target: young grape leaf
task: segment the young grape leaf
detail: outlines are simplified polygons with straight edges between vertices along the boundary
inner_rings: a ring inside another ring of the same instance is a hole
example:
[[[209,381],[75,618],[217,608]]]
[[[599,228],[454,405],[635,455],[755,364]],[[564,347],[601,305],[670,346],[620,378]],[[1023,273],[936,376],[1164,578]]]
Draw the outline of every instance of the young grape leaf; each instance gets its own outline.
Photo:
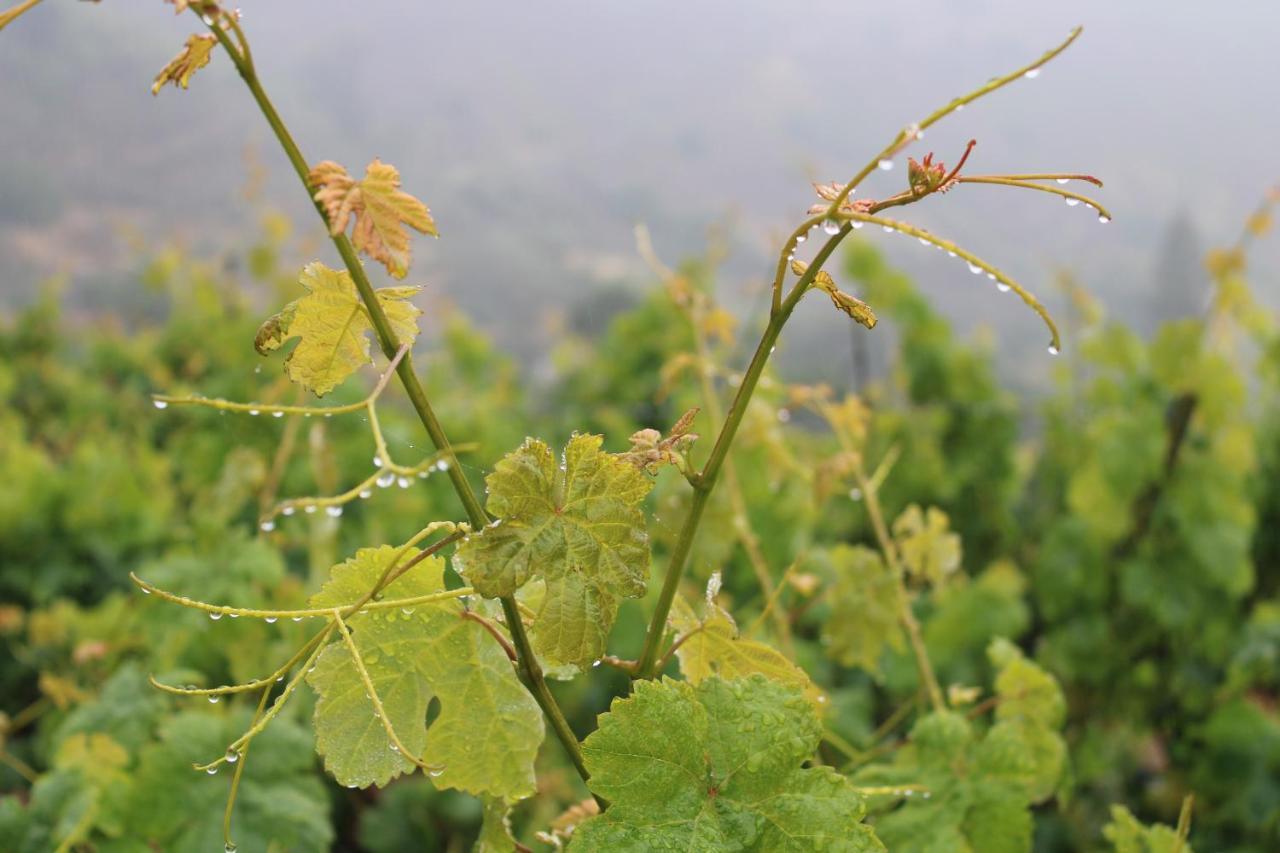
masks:
[[[670,680],[637,682],[630,698],[616,700],[583,745],[592,791],[612,802],[607,811],[578,825],[571,839],[570,851],[657,850],[880,851],[884,849],[870,828],[862,823],[864,803],[845,778],[826,767],[804,768],[821,739],[822,727],[809,702],[797,691],[757,675],[730,682],[711,676],[697,685]]]
[[[988,654],[1000,669],[997,679],[997,722],[981,739],[966,717],[951,711],[934,712],[922,718],[912,730],[908,745],[898,751],[893,764],[868,767],[854,777],[858,784],[898,787],[906,785],[922,785],[930,796],[909,800],[875,820],[876,832],[893,851],[981,850],[996,853],[1021,853],[1031,848],[1032,818],[1028,807],[1049,798],[1058,785],[1065,769],[1065,743],[1057,730],[1065,708],[1060,691],[1050,677],[1003,640],[995,642]]]
[[[863,546],[838,545],[830,549],[826,555],[835,579],[829,591],[830,612],[823,626],[823,642],[829,656],[843,666],[857,666],[873,674],[879,674],[879,662],[886,645],[900,651],[904,645],[900,624],[901,598],[898,580],[878,553]]]
[[[759,674],[779,683],[802,691],[821,714],[828,698],[811,680],[806,672],[777,650],[763,643],[740,638],[737,625],[730,614],[713,603],[707,603],[704,614],[700,619],[684,598],[676,597],[668,620],[677,633],[688,636],[676,651],[681,672],[690,683],[697,684],[714,675],[727,680]]]
[[[285,361],[285,368],[291,379],[319,396],[324,396],[370,360],[369,332],[373,326],[348,271],[329,268],[316,261],[303,270],[298,282],[309,292],[264,321],[255,338],[255,348],[262,355],[277,349],[293,336],[301,339]],[[419,287],[393,287],[376,290],[376,295],[396,335],[402,343],[411,343],[418,334],[417,318],[422,312],[407,300],[419,291]]]
[[[552,664],[588,665],[603,655],[620,597],[635,598],[644,594],[649,570],[648,542],[640,506],[652,482],[622,457],[601,451],[602,436],[574,435],[566,447],[561,466],[547,444],[533,438],[498,462],[488,479],[488,510],[499,520],[466,539],[454,555],[454,565],[484,597],[509,595],[537,574],[547,585],[532,630],[535,649]]]
[[[187,89],[191,76],[210,61],[212,51],[217,43],[215,36],[197,34],[189,36],[183,48],[156,76],[151,89],[153,96],[157,94],[164,85],[169,83]]]
[[[462,617],[462,604],[453,599],[414,606],[358,613],[348,620],[352,637],[389,721],[402,745],[427,763],[445,765],[435,785],[515,800],[534,792],[533,762],[543,736],[543,720],[535,702],[520,683],[507,656],[482,625]],[[393,746],[375,710],[347,645],[336,641],[322,652],[307,679],[319,695],[314,718],[318,751],[323,755],[326,768],[343,785],[354,786],[382,785],[415,766]],[[311,600],[312,607],[339,607],[351,605],[376,584],[399,550],[384,546],[359,550],[354,557],[334,567],[331,578]],[[386,587],[382,594],[389,598],[418,596],[443,591],[443,560],[429,557]],[[427,726],[427,708],[434,696],[440,703],[439,717]],[[400,558],[407,562],[419,552],[411,548]]]
[[[893,523],[893,532],[905,569],[910,575],[940,586],[949,575],[959,568],[961,559],[961,543],[958,535],[950,532],[948,515],[934,506],[923,512],[917,504],[910,504]]]
[[[1111,810],[1111,820],[1103,829],[1103,835],[1112,845],[1116,853],[1193,853],[1192,847],[1183,839],[1179,839],[1177,832],[1170,827],[1158,824],[1144,825],[1123,805],[1112,805]]]
[[[439,233],[425,204],[399,189],[400,175],[395,167],[375,159],[367,166],[365,177],[357,182],[341,164],[324,160],[311,170],[308,180],[316,190],[314,198],[324,209],[333,235],[343,234],[352,215],[357,218],[352,233],[352,242],[356,248],[384,265],[392,277],[403,278],[408,270],[411,255],[406,225],[434,237]]]

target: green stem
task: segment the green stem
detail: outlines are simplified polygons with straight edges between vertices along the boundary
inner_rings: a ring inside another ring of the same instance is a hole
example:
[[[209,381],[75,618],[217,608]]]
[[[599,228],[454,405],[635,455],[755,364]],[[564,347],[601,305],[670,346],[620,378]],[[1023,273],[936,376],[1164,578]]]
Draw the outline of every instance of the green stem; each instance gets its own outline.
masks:
[[[650,622],[642,652],[637,662],[635,673],[637,678],[652,678],[655,674],[658,650],[665,632],[666,621],[701,520],[738,429],[778,338],[789,317],[819,271],[838,245],[853,230],[847,222],[819,251],[808,268],[787,296],[773,312],[742,380],[708,460],[697,477],[691,505],[670,556],[663,585]]]
[[[519,653],[518,669],[522,680],[543,711],[582,779],[586,781],[588,776],[578,740],[551,693],[524,629],[514,596],[500,598],[513,644]],[[488,524],[489,518],[461,468],[450,443],[429,402],[411,361],[411,354],[406,353],[396,367],[396,372],[411,403],[433,444],[448,463],[447,473],[473,527],[478,530]],[[298,146],[262,86],[251,63],[239,51],[216,19],[208,26],[235,65],[307,192],[311,196],[310,169]],[[389,360],[394,358],[401,345],[347,236],[329,234],[354,282],[368,313],[383,352]],[[322,207],[312,200],[328,231],[328,220]]]

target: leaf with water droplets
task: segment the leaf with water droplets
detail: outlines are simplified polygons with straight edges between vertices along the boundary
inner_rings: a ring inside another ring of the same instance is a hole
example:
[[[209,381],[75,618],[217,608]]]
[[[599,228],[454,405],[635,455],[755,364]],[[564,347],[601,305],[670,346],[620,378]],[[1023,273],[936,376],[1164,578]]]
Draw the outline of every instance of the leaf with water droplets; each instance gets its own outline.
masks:
[[[763,675],[773,681],[801,690],[820,712],[827,698],[803,670],[779,651],[763,643],[741,638],[736,624],[729,613],[714,603],[706,604],[704,615],[700,618],[683,598],[678,597],[674,600],[669,622],[680,634],[689,636],[676,651],[681,672],[690,683],[697,684],[713,675],[728,680],[756,674]]]
[[[455,599],[415,605],[409,614],[398,608],[358,613],[346,621],[388,720],[404,747],[427,763],[444,765],[444,773],[432,779],[435,785],[510,799],[526,797],[534,791],[533,761],[543,736],[542,718],[535,702],[520,683],[506,655],[481,624],[462,618],[462,605]],[[382,785],[415,767],[409,759],[394,750],[346,644],[336,641],[322,652],[307,680],[319,695],[314,718],[318,750],[338,783],[350,786]],[[311,600],[311,607],[351,606],[376,584],[399,550],[384,546],[359,550],[354,557],[334,567],[329,580]],[[424,595],[444,590],[442,559],[427,558],[385,588],[388,599]],[[433,697],[440,699],[440,715],[427,726],[427,708]],[[400,556],[405,563],[420,553],[411,548]]]
[[[317,189],[314,198],[324,209],[333,235],[344,233],[352,215],[357,218],[352,233],[352,242],[357,249],[385,266],[393,277],[402,278],[406,275],[410,261],[409,236],[406,225],[431,236],[437,236],[437,229],[425,204],[399,189],[400,175],[395,167],[375,159],[367,167],[365,177],[357,182],[341,164],[324,160],[311,170],[307,180]]]
[[[883,851],[871,828],[862,823],[864,803],[846,779],[827,767],[804,768],[821,739],[822,727],[812,707],[800,692],[757,675],[732,682],[711,676],[697,685],[670,680],[636,682],[630,698],[617,699],[582,746],[591,790],[612,803],[604,813],[583,822],[572,835],[570,851],[610,851],[623,849],[816,851]]]
[[[153,95],[157,94],[163,86],[170,83],[187,90],[191,76],[210,61],[211,53],[217,42],[215,36],[198,34],[189,36],[183,48],[156,76],[151,89]]]
[[[826,564],[834,578],[828,596],[830,610],[823,627],[823,642],[829,656],[844,666],[857,666],[873,674],[879,674],[879,663],[886,646],[899,651],[905,646],[899,621],[902,603],[897,579],[878,553],[863,546],[837,545],[816,559]]]
[[[367,334],[373,329],[367,311],[347,270],[333,270],[316,261],[304,269],[299,280],[308,293],[289,304],[262,324],[255,338],[255,349],[264,355],[280,347],[289,339],[296,337],[300,340],[285,361],[285,369],[291,379],[322,397],[345,380],[357,369],[370,361],[370,342]],[[407,300],[420,290],[416,287],[390,287],[374,291],[393,331],[402,343],[411,343],[418,334],[417,318],[422,312]]]
[[[546,588],[532,631],[536,651],[553,664],[573,664],[584,668],[603,654],[620,599],[643,596],[649,572],[649,550],[641,504],[652,482],[625,457],[601,451],[602,437],[576,434],[567,445],[560,466],[547,444],[533,438],[501,460],[487,479],[489,494],[487,509],[501,521],[472,535],[457,549],[454,566],[486,598],[510,594],[534,577],[544,579]]]

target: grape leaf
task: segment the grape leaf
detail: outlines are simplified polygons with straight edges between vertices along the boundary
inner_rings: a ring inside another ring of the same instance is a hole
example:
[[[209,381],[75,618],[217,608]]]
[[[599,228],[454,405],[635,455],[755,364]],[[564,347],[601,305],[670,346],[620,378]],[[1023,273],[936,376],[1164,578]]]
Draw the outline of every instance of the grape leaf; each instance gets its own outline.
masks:
[[[652,484],[635,465],[601,450],[602,436],[574,435],[567,445],[559,467],[549,446],[534,438],[500,460],[487,479],[489,494],[487,509],[499,520],[465,540],[454,555],[454,565],[483,596],[509,595],[536,575],[547,585],[532,630],[536,650],[553,664],[587,665],[602,656],[620,597],[635,598],[644,594],[649,570],[648,541],[640,505]]]
[[[907,745],[898,751],[892,764],[867,767],[854,777],[858,784],[887,786],[922,785],[930,796],[908,800],[875,821],[877,833],[893,851],[923,851],[980,850],[995,853],[1021,853],[1031,848],[1032,818],[1028,807],[1047,799],[1057,787],[1065,770],[1065,744],[1058,731],[1065,708],[1060,690],[1050,677],[1006,641],[995,641],[988,654],[999,668],[997,722],[981,739],[965,716],[951,711],[938,711],[925,716],[914,726]]]
[[[754,674],[760,674],[776,682],[802,691],[820,713],[828,698],[811,680],[806,672],[777,650],[763,643],[740,638],[737,625],[730,614],[714,603],[707,602],[704,615],[700,618],[683,598],[676,597],[668,620],[676,631],[689,637],[676,650],[681,672],[690,683],[697,684],[714,675],[729,681]]]
[[[220,850],[223,846],[223,818],[230,768],[212,777],[191,767],[218,754],[249,725],[249,712],[243,709],[230,715],[204,711],[185,711],[165,720],[160,740],[145,747],[132,775],[134,782],[125,837],[157,850]],[[231,831],[241,850],[328,850],[333,840],[328,798],[321,780],[315,776],[309,734],[302,725],[282,717],[253,739],[245,758]]]
[[[164,85],[169,83],[187,90],[191,76],[210,62],[211,54],[217,42],[215,36],[211,35],[194,34],[189,36],[183,48],[155,77],[151,90],[155,96]]]
[[[255,337],[255,348],[262,355],[277,349],[293,336],[301,339],[285,361],[285,369],[291,379],[321,397],[340,384],[362,365],[370,362],[370,344],[367,334],[373,326],[349,273],[344,270],[333,270],[316,261],[303,269],[299,282],[308,292],[265,321]],[[393,331],[402,343],[411,343],[418,334],[417,318],[422,312],[407,300],[419,291],[419,287],[391,287],[374,291]]]
[[[1123,805],[1112,805],[1111,810],[1111,820],[1103,829],[1103,835],[1112,845],[1116,853],[1193,853],[1191,846],[1184,840],[1179,840],[1177,832],[1170,827],[1158,824],[1148,826],[1143,824]]]
[[[916,578],[938,585],[942,584],[948,576],[960,567],[961,547],[959,536],[949,531],[949,519],[945,512],[933,506],[924,513],[917,504],[910,504],[893,523],[893,531],[905,570]]]
[[[823,642],[829,656],[844,666],[857,666],[873,674],[879,673],[879,662],[886,645],[900,651],[904,644],[900,626],[901,598],[898,581],[878,553],[863,546],[838,545],[827,552],[827,558],[836,577],[829,594],[830,612],[823,626]]]
[[[517,849],[517,842],[511,831],[509,822],[510,814],[510,805],[500,798],[482,797],[483,811],[481,829],[472,853],[509,853]]]
[[[426,205],[400,189],[400,175],[395,167],[375,159],[367,167],[365,177],[357,182],[339,163],[327,160],[318,164],[309,172],[308,181],[317,189],[314,198],[324,209],[334,237],[345,231],[351,216],[357,217],[352,233],[352,242],[356,248],[384,265],[393,277],[402,278],[407,274],[411,253],[406,225],[435,237],[438,232]]]
[[[572,836],[570,851],[655,850],[879,851],[884,849],[870,828],[862,823],[864,804],[847,780],[826,767],[802,768],[816,748],[823,730],[810,704],[799,692],[758,675],[730,682],[713,676],[696,685],[669,679],[637,682],[630,698],[616,700],[582,748],[590,775],[589,788],[612,803],[605,812],[580,824]]]
[[[533,763],[544,732],[538,707],[518,680],[509,659],[481,624],[462,618],[462,605],[455,599],[414,606],[358,613],[348,620],[351,633],[390,723],[403,745],[428,763],[445,765],[435,784],[515,800],[534,793]],[[307,679],[319,695],[314,718],[318,751],[323,755],[326,769],[347,786],[382,785],[415,766],[395,751],[366,691],[347,645],[336,641],[322,652]],[[337,607],[352,604],[377,582],[399,549],[384,546],[359,550],[354,557],[334,567],[331,578],[311,600],[312,607]],[[389,598],[425,595],[443,590],[443,560],[429,557],[386,587],[383,594]],[[433,697],[440,699],[440,715],[427,727],[427,708]],[[418,552],[410,548],[401,558],[411,560]]]

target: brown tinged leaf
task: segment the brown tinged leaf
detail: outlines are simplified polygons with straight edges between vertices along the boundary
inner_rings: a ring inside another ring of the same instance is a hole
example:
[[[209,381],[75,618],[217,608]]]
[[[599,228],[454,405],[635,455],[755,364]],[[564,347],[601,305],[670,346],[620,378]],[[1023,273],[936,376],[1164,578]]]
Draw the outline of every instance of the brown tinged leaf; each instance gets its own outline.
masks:
[[[833,278],[824,270],[820,270],[814,276],[812,286],[827,293],[835,306],[860,324],[869,329],[874,328],[878,320],[871,308],[863,301],[839,290]],[[809,264],[799,260],[791,260],[791,270],[795,275],[802,276],[807,272]]]
[[[402,279],[407,273],[411,257],[407,226],[432,236],[439,236],[426,204],[400,190],[400,174],[396,168],[375,158],[367,167],[365,177],[357,182],[341,164],[324,160],[311,170],[307,179],[316,190],[314,198],[324,209],[332,235],[337,236],[345,231],[352,215],[357,218],[350,237],[356,249],[383,264],[392,276]]]
[[[690,431],[693,421],[700,410],[696,407],[687,411],[679,418],[665,439],[659,431],[651,428],[639,430],[630,437],[631,449],[621,456],[627,461],[651,474],[656,473],[658,468],[665,464],[670,464],[682,469],[684,460],[683,452],[700,436]]]
[[[558,850],[563,848],[565,842],[569,840],[577,826],[587,819],[599,814],[599,803],[593,798],[588,798],[570,806],[550,824],[548,833],[540,831],[535,834],[535,838],[543,843],[550,844]]]
[[[191,76],[198,70],[208,64],[213,49],[216,44],[216,38],[212,35],[197,35],[189,36],[184,47],[157,75],[151,88],[152,94],[156,95],[163,86],[168,82],[187,90]]]

